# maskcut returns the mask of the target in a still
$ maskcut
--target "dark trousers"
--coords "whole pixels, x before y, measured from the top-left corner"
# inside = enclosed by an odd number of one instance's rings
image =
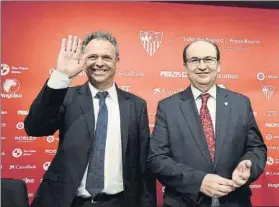
[[[220,206],[218,207],[252,207],[252,205],[247,203],[248,204],[242,204],[232,203],[229,203],[225,204],[220,204]],[[184,205],[179,205],[179,207],[211,207],[211,204],[207,204],[193,205],[186,204]],[[163,204],[162,207],[174,207],[172,206],[168,206],[170,205]]]
[[[252,205],[250,201],[251,200],[246,200],[232,201],[228,200],[226,201],[222,201],[222,199],[220,199],[220,203],[219,207],[252,207]],[[211,199],[207,200],[205,200],[201,202],[201,204],[195,206],[198,207],[211,207]]]
[[[172,206],[167,204],[163,204],[162,207],[212,207],[210,202],[202,202],[199,204],[189,203],[185,201],[183,201],[179,199],[177,204]],[[219,207],[252,207],[252,205],[250,201],[246,201],[244,202],[228,202],[220,203]]]
[[[115,195],[109,196],[109,195],[104,199],[106,200],[96,203],[91,203],[91,199],[89,198],[75,197],[74,201],[72,202],[71,207],[127,207],[125,200],[125,197],[123,191],[122,193]]]
[[[244,204],[232,203],[227,203],[225,204],[220,204],[220,206],[218,207],[252,207],[252,205],[248,203]],[[202,204],[200,205],[195,206],[197,207],[211,207],[211,205],[207,204]]]

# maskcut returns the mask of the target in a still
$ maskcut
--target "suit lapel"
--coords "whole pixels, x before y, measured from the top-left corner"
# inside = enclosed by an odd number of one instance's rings
[[[120,118],[121,134],[122,149],[122,153],[123,157],[122,157],[124,164],[126,152],[128,141],[128,137],[130,118],[130,105],[129,96],[125,92],[121,90],[116,86],[118,97],[120,114]]]
[[[215,135],[216,141],[216,148],[214,166],[214,171],[216,167],[219,159],[221,155],[222,146],[225,138],[227,136],[226,131],[227,133],[227,125],[229,118],[230,104],[228,101],[228,95],[225,90],[218,87],[217,86],[216,103],[216,126],[215,131],[216,137]]]
[[[210,154],[208,148],[203,130],[201,126],[199,115],[194,98],[192,94],[191,89],[189,86],[182,94],[181,99],[182,99],[182,103],[180,105],[181,110],[184,117],[196,142],[201,152],[201,153],[207,161],[210,167],[212,167],[212,162],[210,158]]]
[[[82,85],[79,91],[79,95],[78,97],[80,105],[81,110],[84,116],[89,130],[90,136],[92,138],[94,137],[95,121],[94,115],[93,102],[92,95],[89,88],[88,82],[87,82],[83,85]]]

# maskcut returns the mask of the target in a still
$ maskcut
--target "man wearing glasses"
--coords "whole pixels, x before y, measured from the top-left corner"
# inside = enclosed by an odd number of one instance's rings
[[[266,147],[254,117],[249,98],[243,95],[216,86],[217,75],[220,70],[220,51],[216,44],[206,41],[195,41],[185,47],[183,53],[184,66],[191,84],[186,90],[160,101],[158,105],[155,125],[151,140],[148,162],[151,170],[165,187],[164,200],[163,206],[167,207],[190,206],[202,206],[246,207],[251,206],[251,192],[248,184],[258,179],[264,169],[266,161]]]

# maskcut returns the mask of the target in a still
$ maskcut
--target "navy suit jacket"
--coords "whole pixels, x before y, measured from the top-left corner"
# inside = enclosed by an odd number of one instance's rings
[[[185,203],[195,204],[201,202],[202,199],[211,199],[200,193],[200,189],[202,181],[206,174],[211,173],[230,179],[234,170],[240,161],[247,159],[252,161],[251,177],[248,183],[226,196],[233,201],[241,199],[250,200],[251,192],[248,185],[257,179],[262,173],[264,169],[266,161],[266,146],[256,123],[250,103],[248,98],[240,94],[224,89],[217,87],[216,102],[216,151],[214,163],[211,160],[210,155],[194,98],[190,86],[186,90],[165,99],[159,102],[156,117],[156,121],[150,144],[150,150],[148,162],[151,170],[165,187],[164,204],[174,207],[180,206],[185,206]]]
[[[24,122],[26,133],[31,136],[45,136],[50,135],[59,130],[59,143],[57,152],[49,168],[45,174],[32,203],[31,207],[70,207],[82,179],[89,160],[90,149],[94,141],[94,129],[95,123],[92,96],[87,82],[81,86],[71,87],[64,89],[55,89],[49,88],[46,83],[30,107],[29,113]],[[135,207],[152,207],[156,206],[156,192],[155,179],[147,172],[146,161],[148,153],[150,137],[146,102],[142,99],[130,93],[121,90],[117,88],[119,102],[121,130],[123,174],[124,190],[126,199],[128,206]]]

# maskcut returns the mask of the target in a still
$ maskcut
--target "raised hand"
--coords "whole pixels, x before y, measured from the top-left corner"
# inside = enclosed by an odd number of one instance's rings
[[[75,36],[70,35],[69,34],[68,39],[64,38],[62,39],[61,48],[57,59],[57,63],[56,70],[62,73],[63,73],[67,74],[69,78],[75,77],[78,74],[84,69],[86,60],[86,56],[82,53],[82,40]]]

